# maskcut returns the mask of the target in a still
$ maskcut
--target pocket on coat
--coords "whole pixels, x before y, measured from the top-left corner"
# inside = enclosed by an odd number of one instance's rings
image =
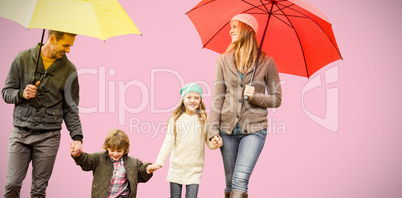
[[[61,123],[63,119],[62,110],[62,109],[55,108],[53,109],[46,109],[45,120],[46,123],[52,124],[56,124]]]
[[[14,120],[18,123],[27,121],[30,117],[30,107],[28,106],[16,106],[14,112],[14,118],[17,118]]]

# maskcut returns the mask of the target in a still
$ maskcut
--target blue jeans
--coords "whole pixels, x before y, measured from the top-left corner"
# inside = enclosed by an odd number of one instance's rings
[[[183,185],[171,182],[170,183],[170,190],[171,194],[170,198],[181,198],[182,188],[182,186]],[[190,185],[186,185],[186,191],[185,198],[197,198],[198,191],[199,185],[197,184],[188,184]]]
[[[261,131],[245,135],[229,135],[223,132],[220,132],[223,142],[223,146],[220,148],[224,166],[226,185],[225,191],[230,192],[235,190],[239,190],[243,191],[247,193],[248,187],[249,179],[257,161],[265,143],[266,134]]]

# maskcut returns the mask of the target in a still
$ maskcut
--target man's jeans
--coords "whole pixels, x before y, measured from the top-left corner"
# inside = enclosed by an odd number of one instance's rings
[[[46,188],[48,185],[48,181],[51,175],[59,146],[60,140],[60,131],[35,131],[23,129],[24,128],[14,127],[11,132],[9,146],[7,168],[7,178],[4,197],[9,197],[16,198],[20,197],[20,190],[28,169],[29,164],[32,160],[32,174],[31,197],[46,197]]]

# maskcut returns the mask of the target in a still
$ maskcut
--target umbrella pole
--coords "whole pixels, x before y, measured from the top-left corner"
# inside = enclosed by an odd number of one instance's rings
[[[45,31],[45,29],[43,29],[41,40],[40,44],[39,45],[39,51],[36,64],[35,70],[34,74],[32,78],[32,84],[35,85],[37,81],[38,78],[36,74],[38,69],[39,62],[41,54],[41,50],[44,37]]]
[[[272,13],[273,7],[275,3],[273,1],[272,3],[268,17],[267,21],[262,38],[260,46],[258,50],[257,57],[255,62],[255,66],[254,66],[252,75],[249,85],[250,87],[252,84],[255,73],[256,68],[258,64],[260,56],[262,52],[261,51],[266,34],[266,33],[268,26]],[[245,100],[247,101],[249,100],[249,96],[245,96]]]

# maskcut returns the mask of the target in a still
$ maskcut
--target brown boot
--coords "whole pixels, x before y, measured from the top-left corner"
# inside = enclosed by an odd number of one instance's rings
[[[230,196],[230,192],[226,192],[225,190],[224,194],[225,192],[225,198],[229,198]]]
[[[240,190],[234,190],[236,191],[231,191],[229,198],[248,198],[248,194]]]

